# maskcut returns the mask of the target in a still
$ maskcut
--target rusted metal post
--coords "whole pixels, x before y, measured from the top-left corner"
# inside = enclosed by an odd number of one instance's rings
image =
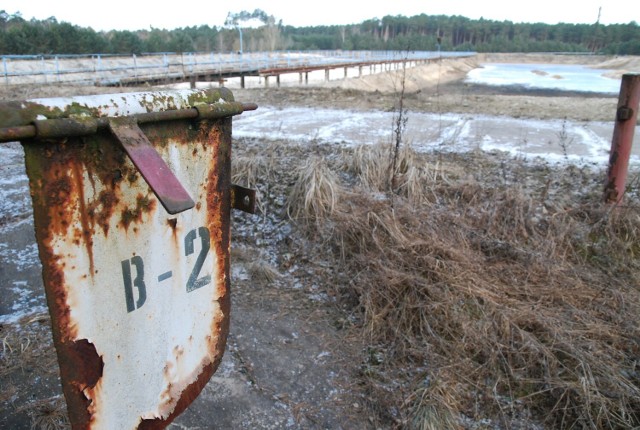
[[[625,189],[629,162],[635,128],[638,117],[638,110],[640,103],[640,73],[622,75],[622,80],[611,147],[607,179],[604,192],[605,203],[618,204],[622,201]]]
[[[230,313],[230,208],[250,211],[256,202],[254,192],[231,184],[231,117],[258,106],[235,102],[230,90],[219,89],[97,95],[0,103],[0,142],[20,140],[23,146],[34,214],[34,223],[53,335],[71,428],[92,430],[113,429],[163,429],[196,398],[221,362],[229,329]]]

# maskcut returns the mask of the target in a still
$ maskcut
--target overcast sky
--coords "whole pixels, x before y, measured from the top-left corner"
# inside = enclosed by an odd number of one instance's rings
[[[600,22],[604,24],[640,22],[640,7],[636,0],[582,0],[578,1],[556,0],[528,0],[522,1],[488,0],[371,0],[364,2],[344,0],[331,0],[309,1],[283,0],[255,1],[251,0],[213,1],[190,0],[185,2],[130,0],[111,0],[96,2],[61,0],[2,0],[0,8],[11,14],[20,12],[25,19],[44,19],[54,16],[57,20],[96,30],[135,30],[155,28],[171,29],[181,27],[205,25],[222,27],[228,12],[252,11],[258,8],[282,21],[284,25],[303,26],[348,24],[359,23],[365,20],[390,15],[414,16],[423,13],[430,15],[460,15],[475,19],[509,20],[515,22],[542,22],[552,24],[560,22],[593,24],[597,20],[599,7],[602,6]]]

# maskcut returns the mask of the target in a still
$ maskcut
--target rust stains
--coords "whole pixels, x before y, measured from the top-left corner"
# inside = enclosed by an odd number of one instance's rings
[[[167,219],[167,223],[171,230],[172,239],[174,244],[178,244],[179,243],[178,234],[178,222],[177,218],[169,218],[171,219]]]
[[[131,223],[138,223],[143,222],[143,216],[154,211],[156,207],[157,200],[150,195],[143,195],[139,193],[136,198],[136,207],[127,207],[122,210],[119,224],[124,230],[128,230]]]
[[[214,296],[219,303],[221,312],[216,320],[211,322],[211,332],[214,336],[209,339],[209,349],[215,357],[217,351],[223,351],[225,346],[229,329],[230,313],[230,258],[230,232],[231,188],[231,119],[227,118],[218,121],[214,124],[203,122],[201,130],[206,136],[203,140],[215,145],[213,165],[208,177],[207,196],[207,214],[212,246],[215,252],[217,265],[216,269],[217,277],[215,285],[217,290]]]
[[[73,177],[75,181],[75,188],[77,191],[77,202],[80,207],[78,212],[82,229],[81,234],[89,259],[89,264],[90,274],[93,278],[95,271],[95,267],[93,251],[93,229],[90,225],[85,202],[85,198],[83,178],[83,173],[81,167],[78,163],[74,163],[70,166],[73,172]]]
[[[215,125],[203,123],[202,131],[206,136],[204,140],[215,146],[214,151],[216,155],[212,161],[213,165],[208,177],[208,181],[206,201],[207,205],[206,209],[212,245],[217,256],[229,255],[230,238],[231,175],[230,171],[231,159],[231,118],[216,121]],[[221,297],[227,293],[229,273],[229,263],[228,258],[218,258],[216,270],[219,277],[219,284],[222,288],[218,291]]]
[[[104,153],[112,153],[113,149],[97,150],[97,141],[89,141],[88,145],[79,138],[64,140],[56,145],[43,145],[39,143],[23,142],[34,211],[35,232],[39,247],[40,258],[43,264],[43,277],[48,306],[52,321],[52,330],[71,422],[74,428],[88,428],[91,424],[90,402],[85,394],[86,389],[94,387],[102,375],[104,364],[94,345],[86,340],[77,340],[78,330],[71,317],[68,286],[65,277],[65,263],[76,253],[71,249],[58,256],[56,242],[59,238],[70,237],[72,245],[78,248],[83,247],[89,259],[88,274],[83,275],[82,280],[95,274],[93,239],[96,225],[100,225],[106,236],[110,214],[119,201],[116,196],[117,184],[111,169],[119,156],[104,157]],[[103,189],[94,200],[86,194],[85,184],[95,189],[97,181],[111,188]],[[85,183],[85,171],[89,178],[90,185]]]
[[[92,212],[95,217],[95,222],[101,227],[106,237],[108,235],[109,227],[109,222],[116,207],[120,201],[116,192],[112,189],[109,190],[104,190],[100,192],[97,199],[94,204],[98,202],[99,206],[92,207]]]
[[[27,171],[29,178],[34,211],[35,234],[39,245],[39,252],[43,267],[43,278],[48,306],[52,321],[52,330],[62,378],[70,383],[63,384],[64,393],[67,400],[70,419],[75,428],[84,428],[89,426],[88,400],[77,387],[92,387],[102,375],[103,364],[93,345],[86,341],[77,341],[77,328],[72,324],[65,279],[64,266],[61,262],[61,257],[55,253],[53,240],[59,236],[67,233],[74,208],[78,201],[78,189],[83,182],[73,167],[78,163],[77,152],[65,150],[64,145],[43,151],[42,145],[24,144]],[[82,232],[77,241],[85,238]]]
[[[162,147],[167,146],[169,141],[173,144],[187,145],[192,144],[197,135],[197,122],[191,122],[181,123],[181,126],[176,126],[174,122],[164,122],[151,125],[147,124],[140,124],[140,126],[148,140],[152,143],[154,147]]]
[[[103,374],[104,362],[97,352],[95,346],[86,339],[62,343],[57,347],[58,351],[61,377],[65,382],[63,386],[67,403],[72,428],[89,428],[91,421],[91,416],[89,411],[92,402],[85,396],[84,392],[95,387]]]
[[[127,288],[135,293],[134,297],[150,297],[146,304],[143,298],[128,317],[146,316],[155,304],[151,298],[157,293],[156,284],[180,286],[180,294],[187,294],[204,304],[194,318],[206,318],[181,333],[189,340],[174,340],[165,347],[172,348],[174,362],[167,362],[159,403],[153,413],[135,412],[134,418],[144,415],[158,418],[140,420],[139,429],[164,428],[197,397],[221,362],[229,329],[230,313],[230,204],[231,118],[154,124],[143,129],[152,146],[164,149],[163,153],[185,157],[187,163],[193,157],[207,163],[185,172],[199,198],[193,214],[167,218],[156,214],[159,202],[145,183],[141,175],[119,145],[106,133],[58,140],[47,144],[24,141],[28,173],[33,201],[35,224],[54,336],[69,413],[74,428],[97,427],[105,409],[122,403],[96,395],[113,379],[101,377],[114,369],[111,357],[121,360],[120,354],[112,355],[106,348],[100,330],[115,330],[111,309],[106,309],[108,328],[96,323],[96,296],[84,297],[84,293],[104,292],[108,288],[85,288],[98,286],[98,280],[108,280],[116,298],[122,302],[122,313],[128,310]],[[190,289],[186,278],[178,280],[179,271],[153,261],[153,249],[165,244],[170,228],[175,249],[167,254],[183,257],[189,256],[185,243],[193,243],[181,231],[198,232],[197,246],[206,251],[190,260],[186,276],[206,280],[196,294]],[[163,242],[151,241],[144,238],[151,220],[161,223]],[[141,242],[121,250],[117,243],[123,230],[130,239],[140,229]],[[99,242],[115,248],[106,266],[97,246]],[[144,369],[162,382],[162,369]],[[183,301],[185,309],[195,303],[180,296],[169,296]],[[65,273],[65,265],[77,267],[76,273]],[[215,98],[233,97],[222,90]],[[123,372],[117,375],[127,380],[129,373]],[[197,351],[200,355],[192,359],[190,352]],[[179,152],[169,146],[178,144]],[[205,244],[210,244],[209,258]],[[194,339],[194,327],[199,329]],[[122,346],[115,341],[115,349]]]
[[[199,394],[218,367],[222,359],[229,330],[230,315],[229,274],[230,269],[229,258],[230,234],[230,187],[231,123],[230,119],[220,121],[203,121],[199,127],[199,135],[196,141],[200,141],[212,146],[214,156],[209,172],[206,199],[206,223],[211,235],[211,244],[214,255],[215,273],[214,288],[212,298],[221,310],[211,319],[209,335],[205,338],[209,353],[194,371],[191,377],[185,379],[194,381],[184,388],[169,384],[161,396],[166,409],[175,404],[169,416],[165,418],[145,419],[139,425],[139,429],[163,429],[186,409]],[[165,373],[171,371],[169,364],[165,368]],[[175,355],[180,350],[174,350]]]
[[[196,376],[194,381],[181,391],[170,383],[160,397],[164,399],[164,404],[169,405],[175,402],[175,407],[169,416],[165,418],[143,419],[137,428],[140,430],[151,430],[164,429],[194,401],[215,372],[221,361],[224,348],[224,343],[223,347],[216,356],[214,356],[212,361],[209,359],[204,360],[194,373]]]

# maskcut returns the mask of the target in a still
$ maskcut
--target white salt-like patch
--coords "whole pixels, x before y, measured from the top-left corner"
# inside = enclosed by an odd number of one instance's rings
[[[496,116],[465,114],[442,114],[409,112],[404,138],[417,151],[443,150],[453,152],[465,152],[477,149],[488,151],[498,150],[515,155],[531,158],[538,157],[551,162],[565,162],[607,165],[613,126],[612,122],[591,122],[524,119]],[[300,143],[330,143],[348,147],[357,145],[390,142],[394,118],[394,112],[304,108],[280,108],[262,106],[254,113],[234,119],[233,135],[237,138],[259,138],[265,140],[288,140]],[[633,148],[630,164],[640,164],[640,145]],[[640,137],[640,128],[635,135]],[[565,150],[561,145],[564,140]]]

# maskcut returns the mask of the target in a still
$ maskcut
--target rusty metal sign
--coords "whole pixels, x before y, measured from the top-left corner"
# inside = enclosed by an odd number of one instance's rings
[[[62,382],[73,428],[119,429],[163,428],[194,400],[219,365],[224,350],[229,324],[229,277],[230,209],[233,201],[240,207],[251,211],[252,192],[230,184],[231,140],[231,117],[257,106],[235,102],[229,90],[220,90],[141,93],[38,100],[0,104],[0,140],[19,140],[23,143],[33,203],[35,228]]]

